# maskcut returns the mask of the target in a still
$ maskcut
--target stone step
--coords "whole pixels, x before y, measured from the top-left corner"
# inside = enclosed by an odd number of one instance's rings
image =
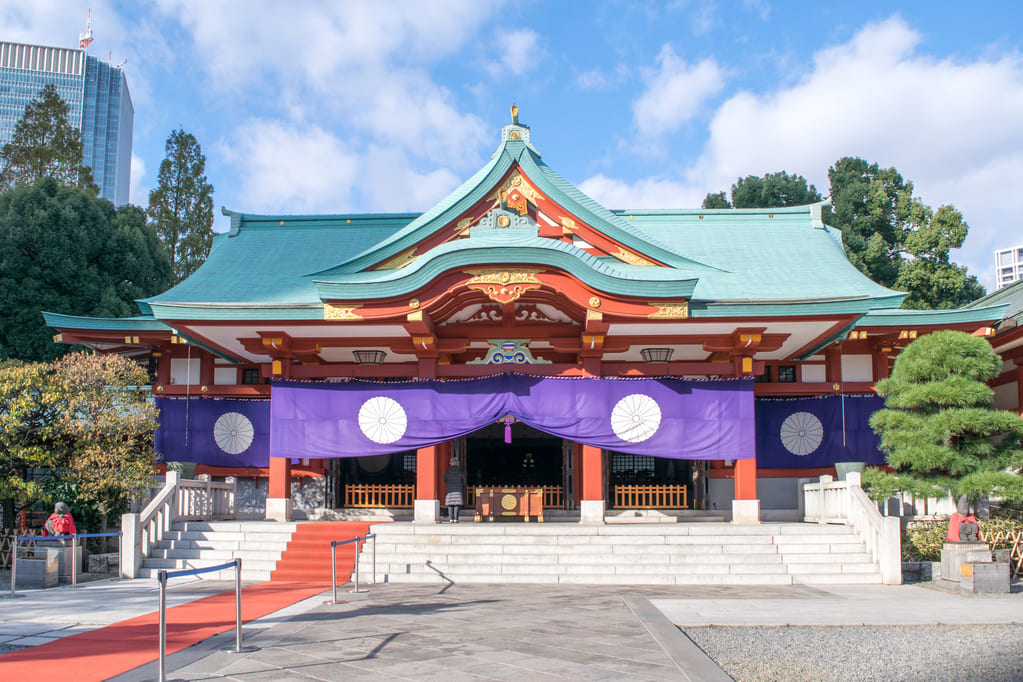
[[[282,554],[281,550],[274,551],[270,550],[253,550],[249,549],[237,550],[217,550],[173,547],[168,549],[152,549],[149,559],[204,559],[226,561],[241,558],[245,563],[256,560],[277,562]]]

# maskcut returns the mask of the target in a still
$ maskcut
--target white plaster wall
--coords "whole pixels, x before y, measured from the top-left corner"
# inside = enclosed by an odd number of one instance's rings
[[[872,356],[868,355],[843,355],[841,359],[843,381],[873,381],[873,375]]]
[[[803,364],[801,368],[801,377],[803,382],[812,383],[821,383],[826,381],[826,369],[824,364]]]
[[[170,383],[178,385],[186,385],[184,384],[198,385],[200,378],[200,359],[196,358],[171,358],[170,379]]]
[[[234,367],[216,367],[214,370],[214,384],[219,385],[233,385],[238,383],[238,370]]]

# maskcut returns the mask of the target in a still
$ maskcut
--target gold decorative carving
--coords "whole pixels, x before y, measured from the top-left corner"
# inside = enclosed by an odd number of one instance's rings
[[[591,308],[599,308],[601,304],[600,298],[594,296],[589,299],[588,303]]]
[[[650,303],[651,306],[656,306],[659,310],[647,316],[650,319],[688,319],[688,301],[680,301],[682,302],[664,303]]]
[[[539,195],[536,191],[516,169],[507,180],[490,195],[488,199],[495,202],[502,199],[511,188],[516,188],[531,202],[535,204]]]
[[[347,321],[356,321],[361,320],[364,318],[355,312],[362,305],[344,306],[324,303],[324,320]]]
[[[411,298],[408,304],[410,308],[414,309],[418,309],[419,308],[421,304],[418,298]]]
[[[521,140],[521,132],[518,130],[512,130],[509,134],[509,139],[514,141]]]
[[[586,313],[586,320],[589,321],[599,322],[603,320],[603,313],[599,311],[593,310],[588,309]]]
[[[576,223],[572,218],[565,216],[559,216],[559,220],[562,227],[563,234],[570,234],[579,228]]]
[[[417,247],[413,247],[384,262],[375,268],[376,270],[401,269],[414,261],[417,257],[415,253]]]
[[[497,223],[498,227],[505,228],[510,225],[510,218],[506,215],[500,215],[497,219]]]
[[[466,286],[470,289],[482,291],[492,300],[502,303],[506,303],[517,300],[524,293],[529,290],[537,289],[543,284],[536,276],[541,270],[504,271],[500,270],[474,270],[465,272],[473,276],[467,281]]]
[[[457,234],[463,232],[468,229],[472,221],[472,218],[464,218],[459,220],[454,230]]]
[[[656,264],[639,255],[625,250],[619,247],[616,257],[620,260],[630,265],[647,266],[652,266]]]

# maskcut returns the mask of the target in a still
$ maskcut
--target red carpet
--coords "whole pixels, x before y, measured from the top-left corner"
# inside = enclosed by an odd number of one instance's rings
[[[326,589],[330,587],[331,575],[331,541],[341,541],[367,535],[370,524],[366,522],[350,522],[346,521],[322,522],[300,523],[271,576],[271,581],[314,581],[322,583]],[[348,582],[350,574],[354,571],[356,542],[336,547],[337,565],[337,577],[339,585]]]
[[[0,680],[67,681],[104,680],[155,660],[159,659],[158,611],[148,614],[23,650],[0,655]],[[167,654],[177,652],[215,635],[235,628],[235,596],[233,590],[167,609]],[[248,622],[329,589],[329,579],[327,583],[264,583],[242,589],[242,621]]]
[[[23,650],[0,655],[0,680],[18,680],[74,682],[101,681],[159,659],[158,611],[148,614]],[[269,582],[242,588],[242,621],[246,623],[330,589],[330,542],[365,535],[370,524],[358,522],[319,522],[300,524]],[[235,625],[235,599],[234,590],[167,609],[167,655],[179,651],[220,633],[233,629]],[[338,582],[343,584],[354,569],[355,552],[353,543],[338,548]]]

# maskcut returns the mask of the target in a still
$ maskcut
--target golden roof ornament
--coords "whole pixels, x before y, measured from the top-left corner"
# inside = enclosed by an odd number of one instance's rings
[[[519,107],[515,104],[513,104],[510,109],[512,118],[513,125],[519,125],[519,121],[518,117],[519,111]]]

